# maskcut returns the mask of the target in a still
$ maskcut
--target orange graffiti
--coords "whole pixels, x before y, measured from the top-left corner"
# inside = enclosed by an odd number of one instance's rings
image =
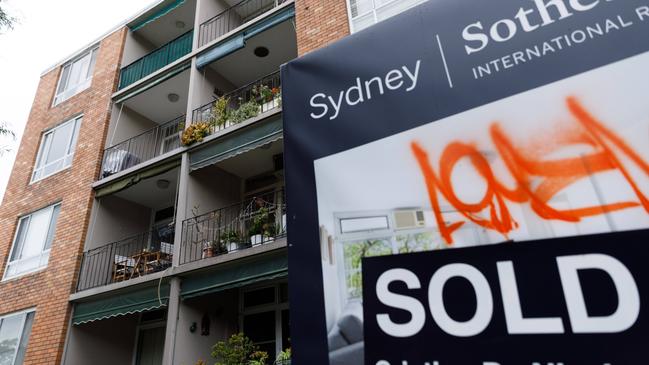
[[[533,211],[542,219],[578,222],[583,218],[640,206],[649,214],[649,199],[642,192],[633,178],[616,153],[620,153],[638,166],[649,177],[649,164],[645,161],[617,135],[594,117],[572,96],[566,100],[567,108],[582,128],[570,130],[554,140],[549,147],[539,147],[532,143],[526,144],[527,148],[516,147],[497,122],[492,124],[489,133],[498,153],[515,182],[513,188],[508,187],[496,178],[489,163],[474,145],[456,141],[449,143],[440,155],[439,174],[432,167],[427,152],[415,140],[410,145],[423,175],[429,198],[439,230],[447,244],[453,244],[453,232],[461,227],[466,221],[446,223],[441,211],[438,193],[468,220],[482,227],[499,232],[505,236],[518,226],[509,211],[505,201],[517,203],[529,203]],[[637,196],[638,201],[626,201],[566,210],[555,209],[549,203],[552,198],[565,188],[582,179],[600,173],[614,170],[620,172]],[[478,203],[467,203],[460,200],[453,189],[451,175],[456,164],[467,157],[472,166],[486,183],[486,193]],[[554,148],[565,147],[574,144],[583,144],[592,147],[594,152],[574,157],[549,160],[543,160],[543,156]],[[481,215],[483,211],[488,211],[488,219]],[[532,185],[534,177],[537,181]]]

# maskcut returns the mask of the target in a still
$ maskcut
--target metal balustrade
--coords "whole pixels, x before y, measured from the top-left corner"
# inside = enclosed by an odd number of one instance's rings
[[[118,89],[122,89],[168,65],[186,55],[192,51],[193,39],[193,30],[184,34],[135,61],[124,67],[120,71],[120,77]]]
[[[236,28],[248,22],[262,14],[288,1],[289,0],[245,0],[231,7],[202,23],[199,28],[199,47],[200,47],[226,34]]]
[[[283,189],[256,196],[236,204],[188,219],[183,222],[179,262],[181,265],[191,262],[246,249],[272,242],[278,238],[286,235],[286,207]]]
[[[238,124],[259,114],[281,107],[281,83],[279,70],[252,82],[194,110],[192,113],[192,123],[207,123],[209,126],[209,133],[211,134]],[[222,116],[223,111],[218,110],[217,104],[222,100],[227,101],[225,109],[226,115]]]
[[[111,175],[127,169],[134,166],[180,147],[181,143],[180,137],[185,125],[185,114],[172,120],[140,134],[127,140],[105,149],[103,158],[101,178],[105,178]]]
[[[128,280],[164,270],[172,265],[175,226],[170,225],[124,239],[101,247],[84,252],[76,291],[80,291],[113,283]]]

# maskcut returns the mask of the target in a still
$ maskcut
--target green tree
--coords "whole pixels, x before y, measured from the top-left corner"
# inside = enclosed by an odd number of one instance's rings
[[[1,32],[6,29],[13,29],[14,24],[17,22],[17,19],[9,14],[6,10],[2,5],[0,0],[0,32]]]
[[[265,365],[268,355],[267,353],[258,350],[257,346],[254,345],[253,342],[242,333],[232,335],[227,341],[220,341],[213,346],[211,355],[218,360],[215,365]]]

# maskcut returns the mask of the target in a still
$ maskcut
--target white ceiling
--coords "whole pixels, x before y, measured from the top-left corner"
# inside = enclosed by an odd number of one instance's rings
[[[192,29],[194,25],[194,17],[196,5],[196,0],[186,0],[184,3],[170,12],[137,30],[136,33],[143,37],[155,46],[159,47],[174,39]],[[151,14],[168,5],[172,1],[166,1],[152,9],[142,16],[137,19],[144,19]],[[182,28],[175,26],[177,21],[183,22],[186,25]]]
[[[177,168],[160,175],[143,180],[136,184],[115,194],[116,196],[139,204],[157,210],[169,207],[174,205],[177,182],[179,169]],[[167,180],[170,182],[168,188],[164,189],[159,188],[156,184],[158,180]]]
[[[210,64],[210,67],[221,75],[237,87],[240,87],[278,70],[280,65],[297,57],[297,43],[296,36],[292,21],[286,21],[246,41],[246,44],[244,48],[236,52]],[[270,54],[262,59],[254,55],[254,49],[259,46],[263,46],[269,49]]]
[[[239,155],[225,160],[216,164],[220,168],[229,172],[243,179],[259,175],[266,172],[273,171],[273,156],[283,152],[283,140],[280,139],[268,145],[261,147],[255,149]]]
[[[162,124],[182,115],[186,113],[186,109],[188,97],[190,70],[186,70],[181,73],[168,80],[125,101],[124,104],[131,109],[146,117],[155,123]],[[171,93],[179,94],[179,100],[176,102],[170,102],[167,95]]]

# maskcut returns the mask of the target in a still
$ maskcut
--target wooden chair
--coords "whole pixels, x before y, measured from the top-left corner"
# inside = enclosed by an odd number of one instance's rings
[[[113,282],[121,281],[129,279],[131,276],[135,267],[135,260],[129,257],[118,255],[114,255]]]

